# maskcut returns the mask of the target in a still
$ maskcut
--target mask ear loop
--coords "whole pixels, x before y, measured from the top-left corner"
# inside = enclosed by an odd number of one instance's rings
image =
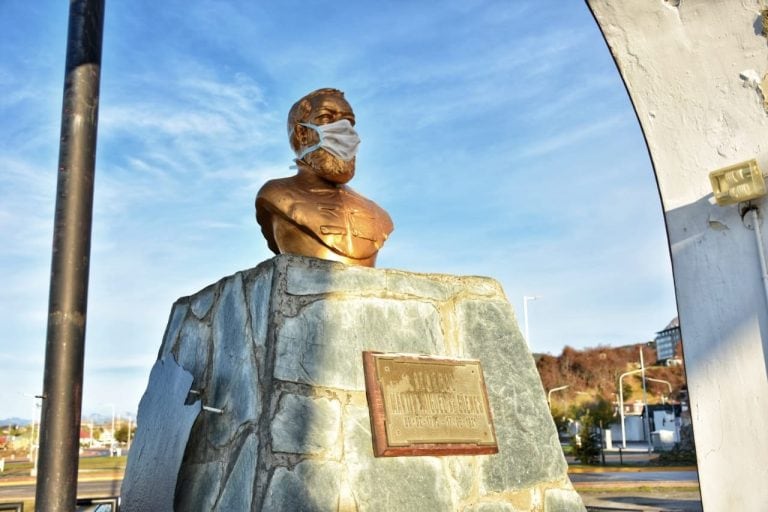
[[[292,139],[295,133],[295,127],[296,126],[292,127],[291,128],[288,135],[290,141],[291,138]],[[294,164],[288,166],[288,169],[297,170],[298,166]],[[299,159],[297,158],[298,159],[294,159],[294,163],[295,162]],[[296,154],[296,150],[294,150],[295,155]]]
[[[297,123],[303,126],[313,129],[318,134],[319,138],[319,142],[305,149],[297,155],[297,159],[301,160],[307,154],[320,148],[324,141],[324,135],[322,130],[320,130],[318,126],[310,123]]]

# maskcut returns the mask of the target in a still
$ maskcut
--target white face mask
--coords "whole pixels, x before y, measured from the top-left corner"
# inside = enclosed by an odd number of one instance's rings
[[[342,160],[347,161],[352,160],[356,155],[360,140],[350,121],[346,119],[341,120],[326,124],[321,125],[317,125],[309,123],[298,123],[304,126],[313,129],[319,134],[319,143],[296,152],[298,160],[302,158],[307,154],[320,148],[324,149],[331,153]]]

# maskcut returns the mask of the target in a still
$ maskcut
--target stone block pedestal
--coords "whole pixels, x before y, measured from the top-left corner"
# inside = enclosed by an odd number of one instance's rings
[[[222,411],[202,410],[192,428],[175,485],[175,509],[181,511],[485,511],[581,511],[585,509],[568,480],[566,464],[535,365],[516,324],[512,309],[497,282],[487,278],[416,274],[399,271],[356,267],[284,254],[229,277],[175,303],[160,351],[160,359],[173,357],[193,378],[188,403],[199,399],[204,406]],[[499,445],[498,455],[374,458],[362,365],[363,350],[424,354],[479,359],[483,367]],[[142,478],[142,458],[151,463],[148,453],[131,453],[123,491]],[[156,408],[139,410],[139,426],[167,413]],[[125,510],[130,510],[131,492],[123,495]]]

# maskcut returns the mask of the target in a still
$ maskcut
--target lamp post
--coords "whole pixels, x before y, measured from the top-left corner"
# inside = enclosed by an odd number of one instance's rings
[[[112,413],[111,432],[110,455],[110,457],[115,456],[115,446],[116,442],[115,433],[115,420],[116,416],[115,409],[115,404],[108,404],[111,408]]]
[[[654,382],[664,383],[668,386],[669,392],[668,398],[672,393],[672,387],[670,382],[662,379],[656,379],[648,377],[646,377],[646,380]],[[679,437],[679,429],[675,428],[675,435]],[[662,403],[665,404],[667,403],[663,400],[663,395],[662,397]],[[674,417],[674,408],[672,413],[673,419]]]
[[[640,369],[627,372],[620,375],[619,380],[619,409],[621,422],[622,442],[623,448],[626,448],[625,419],[624,412],[623,387],[622,384],[622,379],[626,376],[638,373],[644,372],[644,370]]]
[[[19,393],[25,396],[32,398],[32,419],[30,435],[29,452],[29,458],[33,465],[32,469],[30,471],[30,476],[37,477],[38,467],[39,443],[40,430],[39,423],[40,414],[39,410],[43,406],[37,401],[42,399],[42,395],[38,395],[27,393]]]
[[[648,368],[644,368],[630,371],[620,375],[619,380],[619,407],[621,423],[622,441],[623,448],[626,448],[625,427],[623,392],[622,379],[626,376],[638,373],[644,373]],[[644,381],[646,380],[659,382],[667,384],[671,395],[672,389],[671,382],[659,379],[655,379],[648,377],[644,377]],[[646,412],[646,422],[647,420],[647,411]],[[647,403],[645,408],[647,409]]]
[[[39,434],[39,468],[35,491],[35,509],[50,512],[66,512],[74,510],[76,502],[82,399],[87,300],[93,206],[93,197],[104,14],[104,0],[70,0],[61,125],[51,265],[43,389],[43,401]]]
[[[30,476],[37,477],[38,471],[39,452],[40,438],[40,422],[38,422],[38,427],[36,435],[34,432],[34,419],[33,422],[34,451],[33,467],[30,472]],[[37,411],[42,408],[42,404],[36,401],[34,402],[35,412],[35,417],[40,417],[40,412]]]
[[[530,349],[529,333],[528,314],[528,302],[533,300],[537,300],[542,297],[536,296],[523,296],[524,304],[524,328],[525,332],[524,332],[526,343]]]
[[[131,444],[131,435],[133,423],[132,422],[133,418],[129,413],[127,416],[128,421],[128,425],[127,446],[127,452],[130,452]]]
[[[649,381],[663,383],[667,384],[669,391],[669,395],[673,394],[672,393],[672,387],[670,382],[665,380],[646,377],[645,379]]]
[[[648,448],[648,452],[652,453],[652,443],[650,429],[649,413],[647,399],[646,378],[643,351],[641,346],[639,352],[641,366],[642,376],[643,402],[644,422]]]
[[[551,411],[551,396],[553,392],[560,391],[568,388],[569,386],[570,385],[565,385],[559,387],[553,388],[548,391],[547,399],[548,405]]]

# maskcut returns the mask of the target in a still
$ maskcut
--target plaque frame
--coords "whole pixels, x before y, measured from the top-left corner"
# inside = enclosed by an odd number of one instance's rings
[[[461,359],[437,356],[369,351],[363,351],[363,364],[366,392],[370,417],[373,451],[375,457],[412,456],[480,455],[494,454],[498,453],[498,444],[482,368],[479,359]],[[477,380],[482,396],[486,422],[493,442],[477,440],[477,442],[446,442],[437,440],[430,442],[426,440],[400,445],[390,445],[387,433],[387,414],[385,408],[384,387],[378,374],[377,360],[386,359],[396,362],[444,365],[476,365],[479,369]]]

